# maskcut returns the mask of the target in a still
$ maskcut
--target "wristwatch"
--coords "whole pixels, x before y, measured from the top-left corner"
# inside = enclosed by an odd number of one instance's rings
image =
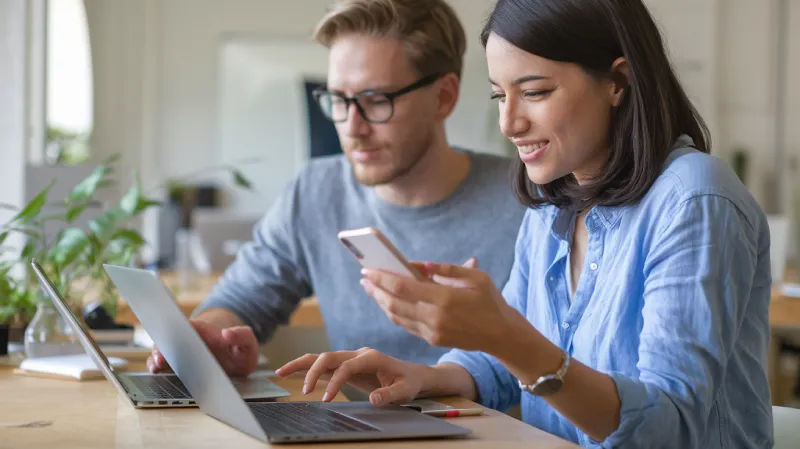
[[[518,380],[519,386],[521,390],[536,396],[546,396],[554,394],[560,391],[564,382],[564,377],[567,372],[571,357],[566,351],[563,354],[563,361],[561,366],[556,373],[541,376],[533,385],[527,385]]]

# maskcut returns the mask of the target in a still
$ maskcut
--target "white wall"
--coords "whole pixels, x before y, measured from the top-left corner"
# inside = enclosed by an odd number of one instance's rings
[[[19,207],[23,204],[24,186],[23,176],[26,154],[26,79],[27,13],[25,0],[5,0],[0,3],[0,61],[4,61],[0,66],[0,161],[0,202]],[[13,217],[15,212],[0,208],[0,224]],[[14,245],[19,244],[19,240],[4,242]]]
[[[249,35],[270,38],[307,39],[330,0],[304,0],[298,3],[273,0],[146,0],[131,3],[124,0],[86,0],[95,54],[96,146],[103,152],[113,148],[124,151],[131,167],[141,167],[152,181],[187,173],[225,160],[219,153],[219,130],[218,69],[220,42],[231,35]],[[647,0],[663,30],[679,73],[714,133],[715,153],[727,159],[732,149],[742,144],[753,152],[750,187],[760,201],[766,193],[760,180],[769,174],[775,150],[772,136],[774,71],[773,0]],[[487,122],[488,104],[485,64],[477,36],[492,0],[451,0],[468,31],[468,49],[462,99],[448,126],[451,142],[489,151],[501,151],[501,143],[489,134]],[[787,140],[791,151],[800,148],[800,131],[794,125],[800,116],[800,88],[790,81],[791,111]],[[800,79],[800,39],[793,38],[789,80]],[[791,23],[793,36],[800,34],[800,0],[789,0],[792,5]]]

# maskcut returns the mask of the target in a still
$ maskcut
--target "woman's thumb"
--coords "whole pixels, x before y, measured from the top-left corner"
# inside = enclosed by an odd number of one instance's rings
[[[416,394],[415,392],[411,392],[407,383],[403,381],[401,381],[392,385],[374,390],[369,397],[370,403],[374,406],[382,406],[392,404],[400,404],[408,402],[412,400]]]

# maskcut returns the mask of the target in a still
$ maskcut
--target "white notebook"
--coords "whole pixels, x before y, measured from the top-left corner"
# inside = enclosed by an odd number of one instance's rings
[[[27,358],[21,362],[19,368],[24,371],[68,377],[80,380],[85,380],[104,377],[102,373],[91,358],[86,354],[79,354],[75,355],[57,356],[34,358]],[[114,357],[109,357],[109,362],[116,368],[124,368],[128,362],[122,358]]]

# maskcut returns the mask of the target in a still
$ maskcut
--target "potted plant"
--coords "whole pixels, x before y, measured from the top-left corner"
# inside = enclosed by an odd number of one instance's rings
[[[112,317],[116,315],[118,299],[115,289],[103,270],[103,264],[130,265],[139,251],[147,243],[135,227],[135,218],[147,209],[161,204],[143,193],[138,177],[117,203],[102,209],[101,214],[88,222],[88,226],[82,227],[76,225],[76,221],[88,209],[98,204],[95,198],[97,192],[114,184],[112,173],[120,155],[114,155],[104,161],[89,175],[70,191],[63,202],[55,205],[56,212],[44,212],[52,184],[37,195],[8,222],[0,226],[0,262],[0,284],[0,323],[24,325],[30,321],[40,304],[50,304],[39,289],[38,281],[31,269],[31,261],[35,258],[43,267],[61,294],[78,310],[82,305],[86,294],[97,295],[103,306]],[[26,242],[18,255],[16,249],[2,246],[4,241],[15,232],[24,235]],[[239,171],[230,166],[218,167],[230,171],[237,186],[250,189],[250,183]],[[48,242],[44,231],[46,223],[57,221],[62,228],[53,240]]]

